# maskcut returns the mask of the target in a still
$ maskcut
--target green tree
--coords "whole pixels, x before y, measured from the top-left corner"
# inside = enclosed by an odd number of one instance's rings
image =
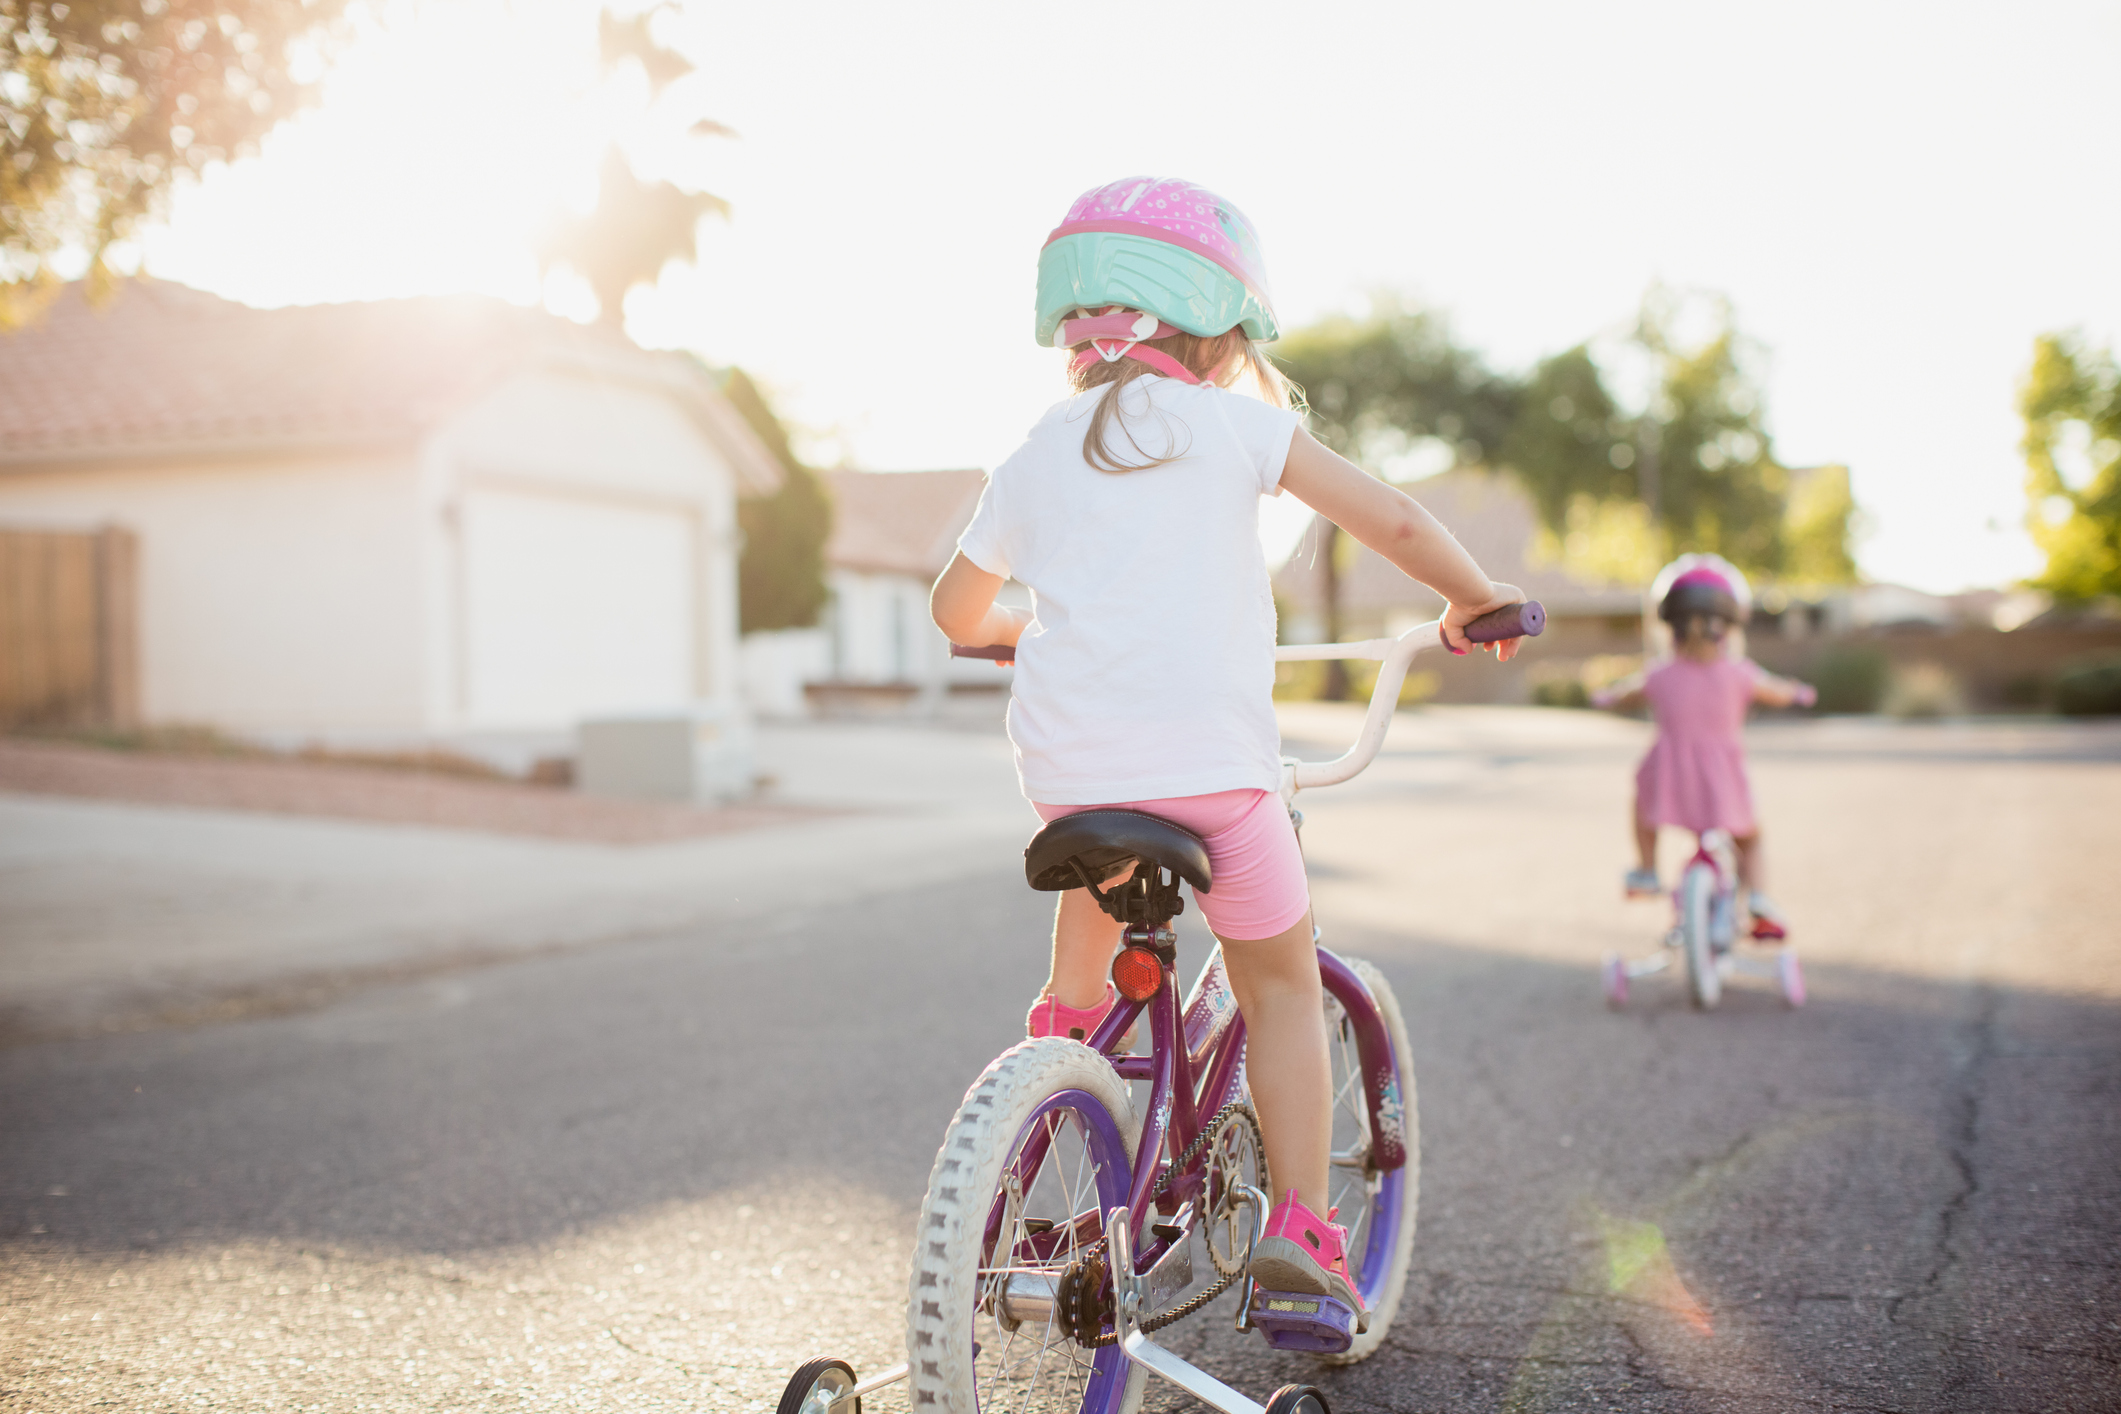
[[[1632,424],[1622,417],[1586,344],[1579,345],[1539,362],[1526,384],[1515,416],[1500,445],[1500,461],[1516,471],[1549,527],[1559,532],[1567,523],[1572,505],[1583,497],[1595,502],[1639,498]]]
[[[2019,393],[2019,409],[2026,425],[2021,445],[2028,469],[2029,529],[2048,559],[2043,573],[2030,583],[2068,602],[2121,594],[2121,370],[2111,350],[2093,348],[2078,334],[2048,334],[2036,339],[2033,362]]]
[[[1636,460],[1639,492],[1675,547],[1721,554],[1743,569],[1771,574],[1781,570],[1787,471],[1774,458],[1763,424],[1760,392],[1741,366],[1741,343],[1724,300],[1712,301],[1707,311],[1712,324],[1705,337],[1689,346],[1679,341],[1680,301],[1658,288],[1646,298],[1636,338],[1658,363],[1661,386],[1645,421]]]
[[[1783,557],[1778,576],[1790,584],[1815,586],[1851,583],[1857,576],[1850,540],[1856,513],[1847,466],[1827,465],[1791,470],[1784,518]]]
[[[1515,417],[1518,388],[1511,380],[1489,372],[1476,355],[1455,342],[1441,316],[1380,298],[1371,316],[1361,321],[1338,315],[1292,333],[1273,347],[1274,360],[1303,391],[1310,413],[1310,430],[1324,444],[1376,474],[1398,458],[1426,450],[1453,464],[1481,463],[1507,434]],[[1340,580],[1344,545],[1337,526],[1321,521],[1319,555],[1327,639],[1338,640],[1343,630]],[[1329,700],[1345,700],[1349,687],[1346,666],[1338,661],[1328,664],[1323,694]]]
[[[615,328],[622,326],[624,296],[637,285],[654,284],[669,261],[695,261],[698,222],[709,215],[727,216],[728,202],[708,192],[688,190],[665,180],[643,181],[621,150],[614,144],[601,160],[597,201],[589,213],[556,215],[537,245],[543,264],[571,267],[589,283],[599,302],[599,319]],[[653,98],[673,83],[694,71],[692,61],[657,40],[652,32],[657,16],[676,7],[666,4],[624,21],[605,11],[599,20],[599,54],[607,74],[627,65],[638,66],[647,78]],[[694,136],[731,136],[729,128],[703,117],[688,126]]]
[[[821,479],[794,455],[784,427],[752,379],[740,369],[731,368],[720,377],[723,393],[783,466],[782,486],[770,496],[745,498],[737,506],[744,543],[739,563],[740,631],[745,632],[814,626],[826,601],[823,550],[832,528],[832,506]]]
[[[1528,380],[1502,447],[1502,460],[1527,486],[1549,531],[1560,538],[1570,558],[1620,576],[1644,574],[1679,549],[1719,552],[1749,572],[1795,576],[1808,582],[1840,582],[1854,576],[1848,543],[1853,512],[1845,476],[1805,474],[1799,486],[1775,457],[1763,420],[1763,402],[1727,302],[1717,298],[1687,297],[1656,286],[1646,296],[1629,341],[1648,364],[1652,388],[1645,411],[1623,416],[1587,346],[1580,345],[1539,363]]]
[[[0,0],[0,280],[0,324],[25,311],[31,291],[52,286],[51,260],[70,248],[87,253],[93,282],[108,283],[104,254],[160,206],[177,176],[253,151],[264,134],[313,98],[323,62],[343,36],[343,0]]]

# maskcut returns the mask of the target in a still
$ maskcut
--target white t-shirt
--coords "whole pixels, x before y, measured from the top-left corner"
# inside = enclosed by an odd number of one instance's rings
[[[1124,386],[1125,431],[1114,417],[1105,438],[1122,462],[1138,461],[1127,433],[1149,454],[1183,453],[1165,465],[1117,474],[1095,470],[1083,457],[1085,435],[1103,387],[1050,408],[1019,449],[993,471],[958,549],[979,568],[1026,584],[1033,592],[1035,620],[1019,644],[1008,724],[1024,795],[1036,802],[1064,805],[1099,804],[1279,787],[1279,737],[1272,704],[1276,618],[1258,527],[1259,498],[1276,493],[1299,416],[1243,395],[1149,374]]]

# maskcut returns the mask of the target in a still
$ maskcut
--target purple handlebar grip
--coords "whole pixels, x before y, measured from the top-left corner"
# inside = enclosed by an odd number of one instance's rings
[[[984,659],[1002,662],[1012,662],[1016,655],[1015,646],[1002,644],[982,646],[966,646],[953,643],[950,647],[950,657]]]
[[[1542,633],[1545,625],[1545,614],[1542,604],[1536,600],[1506,606],[1477,618],[1465,626],[1464,633],[1469,640],[1478,643],[1490,643],[1514,638],[1537,636]],[[1448,648],[1450,642],[1439,624],[1439,636]]]

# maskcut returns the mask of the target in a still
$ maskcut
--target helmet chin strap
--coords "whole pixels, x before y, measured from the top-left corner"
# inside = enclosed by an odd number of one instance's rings
[[[1129,356],[1165,375],[1198,387],[1203,381],[1169,355],[1152,348],[1140,347],[1144,340],[1167,337],[1183,332],[1149,314],[1123,310],[1112,310],[1102,314],[1062,322],[1056,339],[1064,347],[1087,343],[1075,356],[1071,367],[1079,370],[1099,361],[1112,362]]]

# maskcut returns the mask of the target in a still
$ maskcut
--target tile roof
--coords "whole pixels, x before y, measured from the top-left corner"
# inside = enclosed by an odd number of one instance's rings
[[[834,568],[908,575],[928,580],[939,574],[955,553],[956,539],[970,520],[986,478],[982,470],[967,470],[878,473],[838,469],[824,474],[835,501],[834,529],[825,549],[826,563]]]
[[[1578,574],[1558,564],[1534,562],[1538,529],[1536,507],[1512,478],[1480,468],[1462,468],[1431,477],[1403,488],[1455,535],[1491,578],[1516,585],[1558,614],[1623,614],[1640,612],[1642,586],[1610,583]],[[1440,610],[1442,598],[1366,547],[1357,546],[1352,563],[1346,563],[1341,579],[1342,612],[1353,620],[1380,619],[1396,611],[1427,615]],[[1315,611],[1321,606],[1322,572],[1316,561],[1317,536],[1315,524],[1273,579],[1276,593],[1295,612]]]
[[[95,308],[71,285],[33,323],[0,336],[0,465],[251,450],[409,443],[507,375],[532,367],[557,365],[660,388],[678,397],[732,462],[746,491],[770,491],[779,481],[778,465],[721,397],[704,370],[683,355],[648,352],[608,332],[479,295],[256,309],[168,281],[125,281],[107,304]]]

